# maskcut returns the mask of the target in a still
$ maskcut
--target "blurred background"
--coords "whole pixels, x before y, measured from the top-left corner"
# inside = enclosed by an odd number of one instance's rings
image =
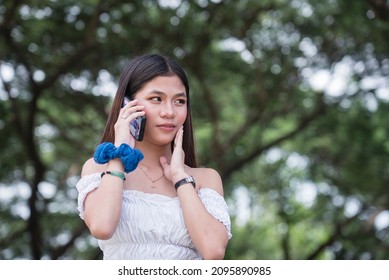
[[[101,253],[77,212],[77,191],[75,187],[84,161],[91,156],[99,143],[121,70],[128,59],[148,51],[172,55],[187,71],[190,81],[197,152],[201,164],[218,169],[224,182],[225,194],[231,215],[233,236],[227,250],[225,259],[389,259],[389,3],[385,0],[329,1],[315,0],[192,0],[127,1],[111,0],[0,0],[0,259],[101,259]]]

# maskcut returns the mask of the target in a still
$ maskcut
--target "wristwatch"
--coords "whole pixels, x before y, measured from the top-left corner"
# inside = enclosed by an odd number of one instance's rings
[[[174,186],[176,190],[181,186],[185,184],[191,183],[195,189],[196,185],[194,178],[191,176],[185,178],[176,182]]]

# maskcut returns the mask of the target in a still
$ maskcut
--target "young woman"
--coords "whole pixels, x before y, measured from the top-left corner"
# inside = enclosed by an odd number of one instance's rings
[[[104,259],[223,259],[228,241],[231,236],[230,227],[230,219],[224,198],[221,178],[214,169],[196,167],[188,82],[185,71],[170,58],[152,53],[131,59],[120,77],[119,85],[106,126],[101,145],[97,147],[94,157],[85,162],[77,188],[79,192],[78,209],[92,235],[98,239],[98,243],[104,254]],[[146,117],[143,141],[138,141],[131,135],[129,127],[132,121],[142,116]]]

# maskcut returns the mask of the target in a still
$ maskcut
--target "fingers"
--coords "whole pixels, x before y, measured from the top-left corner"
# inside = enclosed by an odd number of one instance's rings
[[[168,165],[169,165],[167,161],[167,158],[163,156],[162,156],[159,158],[160,162],[160,163],[163,169],[165,170]]]
[[[184,151],[182,147],[183,137],[183,127],[181,127],[178,131],[175,138],[174,143],[174,148],[173,152],[171,165],[174,165],[176,169],[177,168],[180,168],[184,162],[185,155]]]
[[[181,127],[178,131],[176,135],[174,143],[175,147],[177,147],[177,146],[182,148],[183,136],[183,127]]]
[[[129,122],[130,121],[137,118],[138,117],[145,115],[145,112],[143,111],[135,111],[137,112],[126,114],[124,114],[120,117],[125,120],[130,117],[130,118]]]
[[[136,118],[145,115],[144,106],[138,104],[138,100],[132,100],[127,103],[119,112],[118,118],[114,126],[115,134],[115,145],[119,145],[122,143],[127,143],[133,148],[135,144],[135,139],[131,136],[130,129],[130,122]]]
[[[131,116],[131,120],[144,115],[145,114],[143,105],[137,105],[138,101],[137,100],[133,100],[128,103],[121,109],[119,114],[119,118],[126,119]]]

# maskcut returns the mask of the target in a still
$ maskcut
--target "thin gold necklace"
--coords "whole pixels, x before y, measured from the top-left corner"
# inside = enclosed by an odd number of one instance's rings
[[[146,176],[152,183],[151,188],[154,189],[156,188],[155,182],[157,182],[159,180],[164,176],[164,172],[162,172],[162,174],[159,178],[155,179],[152,179],[143,168],[139,165],[138,165],[139,167]]]

